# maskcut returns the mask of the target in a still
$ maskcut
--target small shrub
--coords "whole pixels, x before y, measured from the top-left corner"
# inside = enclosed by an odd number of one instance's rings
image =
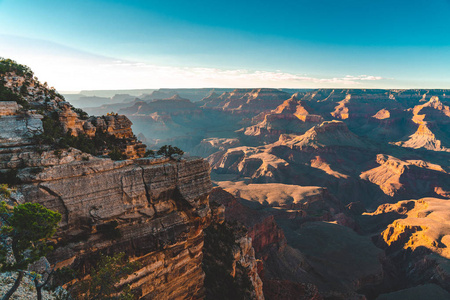
[[[60,149],[56,149],[58,150],[54,150],[54,155],[57,156],[58,159],[61,159],[62,157],[62,150]]]
[[[86,112],[81,109],[77,108],[73,108],[74,112],[76,112],[80,119],[85,120],[86,120],[90,117],[89,116]]]
[[[79,295],[85,295],[85,299],[92,299],[104,300],[108,299],[127,300],[131,300],[135,298],[131,291],[129,286],[125,286],[122,290],[119,290],[118,285],[121,280],[134,273],[141,265],[137,262],[129,262],[124,253],[120,253],[113,256],[109,256],[101,255],[97,266],[90,273],[90,280],[81,282],[75,287],[76,293]],[[118,292],[120,292],[119,295],[115,296]]]
[[[155,155],[155,151],[151,150],[147,150],[144,155],[144,157],[153,157]]]
[[[157,152],[158,155],[163,155],[167,157],[171,157],[176,154],[182,156],[184,153],[184,151],[183,151],[177,147],[174,147],[170,145],[165,145],[161,147]]]
[[[26,203],[13,207],[6,204],[3,200],[0,204],[0,233],[3,237],[0,241],[0,272],[17,272],[18,274],[15,283],[7,292],[2,299],[9,299],[17,289],[29,265],[38,260],[54,248],[47,243],[56,231],[58,222],[61,220],[61,214],[47,209],[38,203]],[[11,247],[4,241],[11,239]],[[10,259],[11,255],[14,259]]]
[[[0,184],[0,198],[4,197],[5,198],[9,198],[11,195],[11,190],[7,184]]]
[[[113,147],[113,150],[107,155],[113,160],[123,160],[124,158],[124,157],[121,152],[117,147]]]

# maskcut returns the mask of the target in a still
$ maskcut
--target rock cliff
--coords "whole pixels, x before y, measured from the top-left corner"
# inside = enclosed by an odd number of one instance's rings
[[[253,239],[243,226],[232,221],[226,216],[231,213],[226,211],[233,207],[223,205],[221,197],[223,190],[215,188],[209,198],[213,215],[213,223],[205,232],[205,242],[204,253],[205,257],[203,265],[206,274],[205,285],[207,291],[206,295],[206,299],[253,299],[264,300],[263,288],[263,284],[258,273],[260,262],[255,257],[255,251],[252,245]]]
[[[33,144],[32,133],[43,128],[39,116],[25,112],[12,115],[0,116],[0,122],[2,126],[0,156],[2,169],[10,181],[15,177],[17,191],[13,196],[16,201],[36,202],[61,213],[63,217],[54,241],[56,250],[47,257],[55,267],[69,267],[79,270],[82,277],[86,275],[99,253],[113,254],[124,251],[129,258],[142,263],[142,268],[121,284],[130,284],[133,291],[143,299],[201,298],[204,293],[203,284],[204,275],[201,267],[203,238],[203,228],[207,226],[210,214],[207,197],[211,187],[208,164],[202,159],[192,158],[175,161],[167,158],[115,161],[95,157],[72,148],[57,151],[46,148],[39,149]]]
[[[264,111],[269,111],[275,108],[289,98],[289,94],[280,90],[274,89],[261,88],[259,89],[237,89],[231,92],[226,92],[217,97],[209,96],[198,103],[203,106],[201,107],[228,111],[241,114],[246,114],[252,117]]]
[[[143,267],[122,284],[129,284],[143,299],[194,298],[201,297],[203,293],[203,273],[201,268],[203,237],[202,231],[207,224],[209,212],[207,196],[211,187],[208,164],[201,159],[192,158],[180,161],[153,161],[149,159],[114,162],[103,159],[92,159],[88,161],[76,161],[47,168],[42,172],[25,181],[18,189],[19,194],[27,201],[38,202],[49,208],[60,212],[63,216],[56,238],[56,249],[48,259],[58,267],[68,266],[86,272],[99,252],[111,254],[124,251],[131,260],[141,262]],[[112,225],[121,238],[111,239],[108,235],[107,231]]]
[[[394,204],[386,204],[379,206],[377,210],[372,213],[366,213],[360,217],[366,225],[365,229],[370,231],[374,234],[373,239],[379,246],[384,249],[390,262],[390,279],[377,291],[387,290],[386,292],[398,290],[392,295],[397,295],[399,300],[402,294],[409,299],[406,295],[410,294],[410,288],[420,285],[436,284],[440,286],[429,290],[430,295],[434,295],[432,290],[442,290],[438,293],[447,295],[450,290],[449,279],[450,254],[448,248],[450,241],[449,211],[448,200],[433,198],[423,198],[416,200],[408,200],[400,201]],[[388,295],[379,297],[379,299],[396,299]]]
[[[53,239],[54,251],[46,257],[55,268],[67,267],[78,271],[78,280],[88,280],[90,268],[95,265],[99,254],[111,255],[123,251],[131,261],[140,261],[140,269],[120,283],[120,288],[130,284],[132,292],[141,299],[202,299],[205,295],[202,265],[204,237],[203,230],[211,223],[208,195],[212,187],[209,174],[210,170],[208,163],[200,158],[140,158],[143,149],[136,140],[130,127],[132,123],[124,116],[112,114],[102,117],[88,117],[63,100],[53,89],[46,88],[30,75],[6,74],[4,82],[14,95],[28,85],[28,93],[17,101],[0,101],[0,181],[14,185],[15,191],[11,198],[19,203],[28,202],[39,203],[62,214],[62,220]],[[57,137],[51,135],[56,131],[48,127],[49,123],[60,125],[63,133],[76,138],[87,136],[86,141],[99,133],[120,140],[126,147],[122,149],[129,159],[116,161],[91,155],[70,147],[55,147],[54,143],[62,139],[73,141],[64,135]],[[251,245],[247,239],[243,238],[238,241],[240,246],[233,253],[240,266],[253,266]]]

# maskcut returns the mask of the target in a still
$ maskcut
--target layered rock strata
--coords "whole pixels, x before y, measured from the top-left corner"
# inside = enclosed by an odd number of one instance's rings
[[[131,260],[140,262],[143,267],[121,284],[130,284],[133,291],[139,295],[141,299],[188,299],[201,298],[203,294],[203,272],[201,267],[203,239],[203,228],[207,226],[210,212],[207,196],[211,188],[208,163],[201,159],[191,158],[178,161],[154,161],[150,159],[132,160],[115,162],[105,159],[97,159],[77,161],[46,168],[40,173],[29,177],[18,189],[18,194],[26,201],[40,203],[50,209],[61,212],[63,218],[56,236],[56,249],[48,258],[57,268],[65,266],[78,269],[85,274],[94,263],[95,258],[100,252],[109,254],[124,252]],[[110,235],[111,231],[118,233],[114,238]]]

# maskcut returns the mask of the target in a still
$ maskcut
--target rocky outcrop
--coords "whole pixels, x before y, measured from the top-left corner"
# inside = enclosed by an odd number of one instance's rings
[[[229,194],[220,189],[216,188],[210,193],[209,199],[212,209],[213,223],[206,233],[205,249],[204,252],[205,258],[204,267],[206,275],[207,299],[238,297],[244,299],[255,299],[264,300],[263,288],[263,284],[258,272],[260,263],[255,257],[255,251],[252,245],[253,239],[240,224],[231,223],[227,215],[231,215],[229,210],[234,208],[229,205],[224,206],[223,204],[230,204],[225,200]],[[230,288],[237,289],[236,291],[222,291]],[[226,280],[228,276],[231,276],[232,280]],[[215,253],[218,251],[222,253]],[[224,292],[227,294],[220,294]]]
[[[209,108],[227,111],[254,116],[263,111],[269,111],[275,108],[291,96],[287,93],[276,89],[237,89],[232,92],[226,92],[216,98],[209,96],[198,103],[204,108]]]
[[[201,141],[200,144],[195,147],[191,152],[192,155],[197,155],[203,157],[207,157],[212,154],[219,151],[224,151],[230,148],[236,147],[240,144],[239,140],[235,138],[234,139],[228,138],[209,138]]]
[[[412,117],[412,121],[416,126],[417,130],[410,136],[396,143],[395,144],[405,147],[417,149],[420,148],[437,151],[450,151],[450,138],[448,135],[448,131],[450,124],[450,107],[443,104],[437,96],[433,96],[427,103],[420,105],[416,105],[412,110],[413,115]]]
[[[283,173],[288,167],[288,163],[284,160],[270,153],[271,148],[255,147],[239,147],[229,149],[225,152],[218,152],[208,157],[211,167],[220,171],[237,174],[254,178],[264,182],[276,182],[282,180]]]
[[[15,102],[4,101],[6,102],[0,102],[0,128],[2,129],[0,132],[0,145],[3,147],[11,147],[25,145],[31,143],[31,138],[36,134],[42,133],[43,130],[41,118],[43,116],[31,111],[21,111],[19,105]]]
[[[204,293],[203,284],[204,275],[201,268],[203,237],[203,228],[207,226],[210,212],[207,197],[211,187],[208,164],[200,158],[190,158],[177,161],[167,159],[145,159],[114,161],[94,157],[75,149],[60,150],[56,151],[45,148],[38,151],[31,138],[33,131],[28,130],[31,123],[35,124],[32,129],[42,129],[41,120],[31,115],[0,116],[0,124],[11,118],[18,126],[3,127],[0,156],[2,170],[14,170],[19,184],[13,198],[19,202],[36,202],[61,213],[63,217],[55,237],[55,251],[47,257],[56,268],[67,266],[80,271],[81,279],[86,275],[99,253],[113,254],[124,251],[130,260],[142,262],[142,268],[124,281],[122,285],[130,284],[132,289],[143,299],[201,298]]]
[[[304,134],[293,139],[287,143],[291,148],[303,150],[306,148],[312,148],[316,149],[331,146],[337,147],[341,146],[348,147],[365,148],[368,146],[358,138],[359,137],[352,133],[344,123],[339,121],[326,121],[321,124],[313,127]]]
[[[323,122],[323,118],[319,115],[313,114],[313,110],[308,105],[305,101],[299,100],[298,94],[294,94],[294,95],[270,112],[263,112],[252,119],[252,122],[258,124],[245,128],[244,133],[247,136],[257,137],[257,140],[268,142],[276,142],[281,134],[302,134],[316,124]]]
[[[58,211],[63,215],[60,228],[56,235],[56,249],[48,259],[57,267],[69,266],[86,272],[99,252],[111,254],[124,251],[131,260],[141,262],[143,267],[121,284],[131,284],[132,289],[139,294],[142,299],[197,298],[203,296],[203,272],[201,268],[203,237],[202,230],[207,225],[209,213],[207,196],[211,187],[208,164],[201,159],[190,158],[178,162],[166,160],[162,162],[146,159],[115,162],[105,159],[94,159],[87,161],[75,161],[46,168],[40,173],[30,176],[18,187],[17,200],[22,201],[38,202],[50,209]],[[108,236],[108,228],[118,232],[120,237],[114,239]]]
[[[88,117],[86,113],[79,109],[74,108],[70,103],[64,100],[63,96],[56,92],[55,88],[49,88],[46,84],[42,85],[33,75],[31,71],[20,75],[15,72],[11,72],[2,75],[0,83],[13,92],[21,99],[23,105],[37,110],[22,109],[19,113],[19,106],[16,107],[9,102],[5,102],[0,106],[1,116],[14,115],[34,114],[38,111],[41,114],[34,119],[45,117],[52,121],[51,127],[56,127],[60,128],[62,134],[67,134],[76,137],[82,135],[94,138],[98,135],[105,134],[121,140],[117,146],[124,157],[132,159],[138,158],[144,156],[146,146],[139,141],[133,134],[131,127],[132,123],[125,115],[110,114],[102,117]],[[113,150],[107,147],[103,154],[107,154]],[[33,131],[34,135],[40,133],[44,133],[44,129],[39,132]],[[27,117],[26,120],[30,120],[31,125],[33,122],[31,117]],[[4,122],[9,118],[3,118]],[[52,137],[56,139],[60,137]]]
[[[387,227],[380,235],[381,240],[387,248],[397,248],[410,249],[414,251],[421,247],[426,248],[439,255],[446,258],[450,258],[450,253],[447,249],[450,242],[450,224],[447,218],[450,211],[446,200],[434,198],[424,198],[419,200],[401,201],[395,204],[386,204],[380,207],[371,215],[375,216],[385,214],[394,211],[403,216],[390,224]]]
[[[444,196],[446,195],[447,186],[450,184],[450,175],[439,165],[429,163],[419,160],[412,160],[404,161],[388,155],[378,154],[376,161],[380,166],[364,172],[360,176],[363,180],[367,180],[379,186],[382,191],[387,195],[394,198],[403,197],[407,197],[411,195],[417,195],[426,194],[430,195],[434,194]]]
[[[248,231],[248,236],[251,238],[253,247],[255,250],[258,258],[265,259],[265,254],[270,247],[281,247],[281,245],[285,245],[285,240],[283,232],[276,224],[273,215],[256,211],[249,208],[243,205],[229,192],[221,188],[214,188],[211,192],[209,196],[210,201],[220,204],[225,207],[225,220],[232,222],[238,222],[246,227]]]
[[[392,295],[406,295],[410,294],[409,288],[420,285],[433,283],[438,285],[446,291],[450,291],[449,278],[449,260],[450,254],[448,250],[450,229],[448,220],[449,210],[448,200],[433,198],[423,198],[418,200],[406,200],[391,204],[381,205],[374,213],[366,213],[362,217],[366,225],[366,230],[374,226],[372,230],[375,235],[373,239],[380,247],[384,248],[392,265],[395,269],[396,276],[388,284],[388,291],[396,291]],[[379,299],[393,299],[390,294],[379,296]],[[429,291],[433,295],[432,290],[443,290],[439,288],[434,288]]]
[[[447,143],[443,143],[442,140],[438,139],[434,133],[430,130],[429,125],[425,124],[419,124],[417,130],[414,134],[410,135],[406,141],[400,141],[394,144],[404,147],[417,149],[420,148],[424,148],[429,150],[440,151],[445,151],[450,152],[450,149],[443,145],[450,145]]]
[[[233,264],[233,269],[232,276],[234,277],[236,273],[236,269],[238,265],[242,266],[247,271],[247,275],[251,281],[252,291],[252,299],[262,300],[264,299],[263,288],[263,284],[259,276],[258,271],[258,262],[255,257],[255,251],[252,245],[252,238],[248,236],[241,236],[236,241],[236,245],[233,249],[233,255],[234,259]]]

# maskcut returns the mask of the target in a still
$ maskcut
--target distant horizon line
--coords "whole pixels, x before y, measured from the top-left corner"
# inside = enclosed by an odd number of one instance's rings
[[[149,88],[111,89],[93,89],[71,90],[64,90],[58,91],[62,94],[67,94],[65,95],[74,94],[80,94],[83,92],[96,92],[119,91],[142,91],[173,90],[194,90],[215,89],[244,90],[266,89],[279,90],[388,90],[386,91],[393,90],[449,90],[450,92],[450,88],[384,88],[362,87],[357,88],[353,87],[349,88],[335,87],[328,87],[306,88],[291,88],[293,87],[285,88],[256,87],[239,88],[231,87],[194,87],[190,88],[182,87],[178,88],[174,87],[167,88],[163,87],[164,88]]]

